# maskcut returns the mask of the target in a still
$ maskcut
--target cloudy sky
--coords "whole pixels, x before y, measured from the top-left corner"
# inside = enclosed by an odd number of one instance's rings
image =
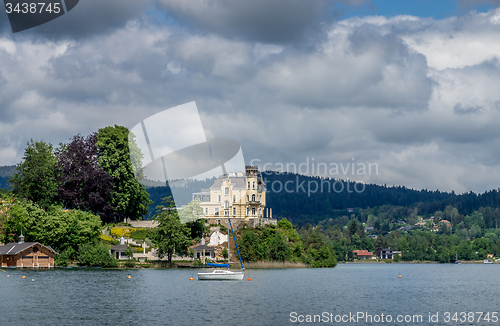
[[[378,164],[378,172],[367,175],[351,171],[332,176],[382,184],[462,192],[470,191],[481,192],[500,187],[500,10],[500,1],[448,0],[439,1],[353,0],[257,0],[251,1],[213,0],[85,0],[64,16],[38,27],[13,35],[4,12],[0,18],[0,166],[20,162],[26,142],[32,138],[58,144],[78,133],[86,135],[103,127],[116,124],[131,127],[153,114],[195,100],[208,138],[231,138],[241,144],[246,161],[277,168],[280,164],[309,162],[309,173],[313,164]]]

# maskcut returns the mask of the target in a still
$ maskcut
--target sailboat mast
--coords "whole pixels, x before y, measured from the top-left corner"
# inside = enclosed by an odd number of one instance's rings
[[[242,261],[239,251],[235,236],[234,232],[230,219],[228,218],[232,233],[234,242],[235,242],[235,246],[237,250],[238,255],[242,269],[244,272],[244,267]]]

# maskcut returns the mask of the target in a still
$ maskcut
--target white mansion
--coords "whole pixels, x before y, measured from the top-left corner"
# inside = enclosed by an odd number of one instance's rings
[[[227,217],[231,217],[232,223],[246,222],[251,226],[258,224],[276,223],[270,219],[268,223],[262,223],[263,217],[272,217],[272,211],[266,208],[266,188],[264,183],[258,172],[258,168],[254,166],[246,166],[246,176],[242,172],[232,173],[222,176],[215,180],[209,191],[193,193],[193,200],[200,199],[203,213],[209,224],[227,224]]]

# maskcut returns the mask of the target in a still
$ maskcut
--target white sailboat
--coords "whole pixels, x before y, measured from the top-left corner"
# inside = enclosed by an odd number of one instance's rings
[[[228,220],[230,225],[233,237],[237,250],[240,261],[242,268],[241,272],[230,271],[229,269],[225,270],[221,269],[216,269],[211,272],[201,272],[197,274],[198,280],[243,280],[244,274],[244,269],[239,252],[231,222],[229,217]],[[207,263],[207,266],[216,267],[225,267],[229,268],[230,256],[230,245],[229,247],[230,242],[228,237],[228,264],[221,264]]]
[[[214,271],[205,273],[201,272],[197,274],[198,276],[198,280],[242,280],[244,276],[244,272],[234,272],[229,270],[215,269]],[[230,264],[215,264],[219,266],[216,267],[222,267],[222,265],[227,265],[228,268]],[[208,267],[212,264],[207,264]]]

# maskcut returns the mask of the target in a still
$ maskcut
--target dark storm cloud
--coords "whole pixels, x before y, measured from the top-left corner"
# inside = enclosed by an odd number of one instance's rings
[[[284,44],[288,43],[310,41],[317,38],[321,31],[321,23],[335,15],[334,5],[339,2],[349,5],[358,5],[367,1],[361,0],[346,0],[342,1],[326,0],[256,0],[250,1],[228,0],[215,1],[205,0],[186,1],[182,0],[157,0],[158,7],[165,10],[169,16],[173,17],[185,26],[189,26],[201,33],[215,33],[225,37],[242,39],[265,43]]]

